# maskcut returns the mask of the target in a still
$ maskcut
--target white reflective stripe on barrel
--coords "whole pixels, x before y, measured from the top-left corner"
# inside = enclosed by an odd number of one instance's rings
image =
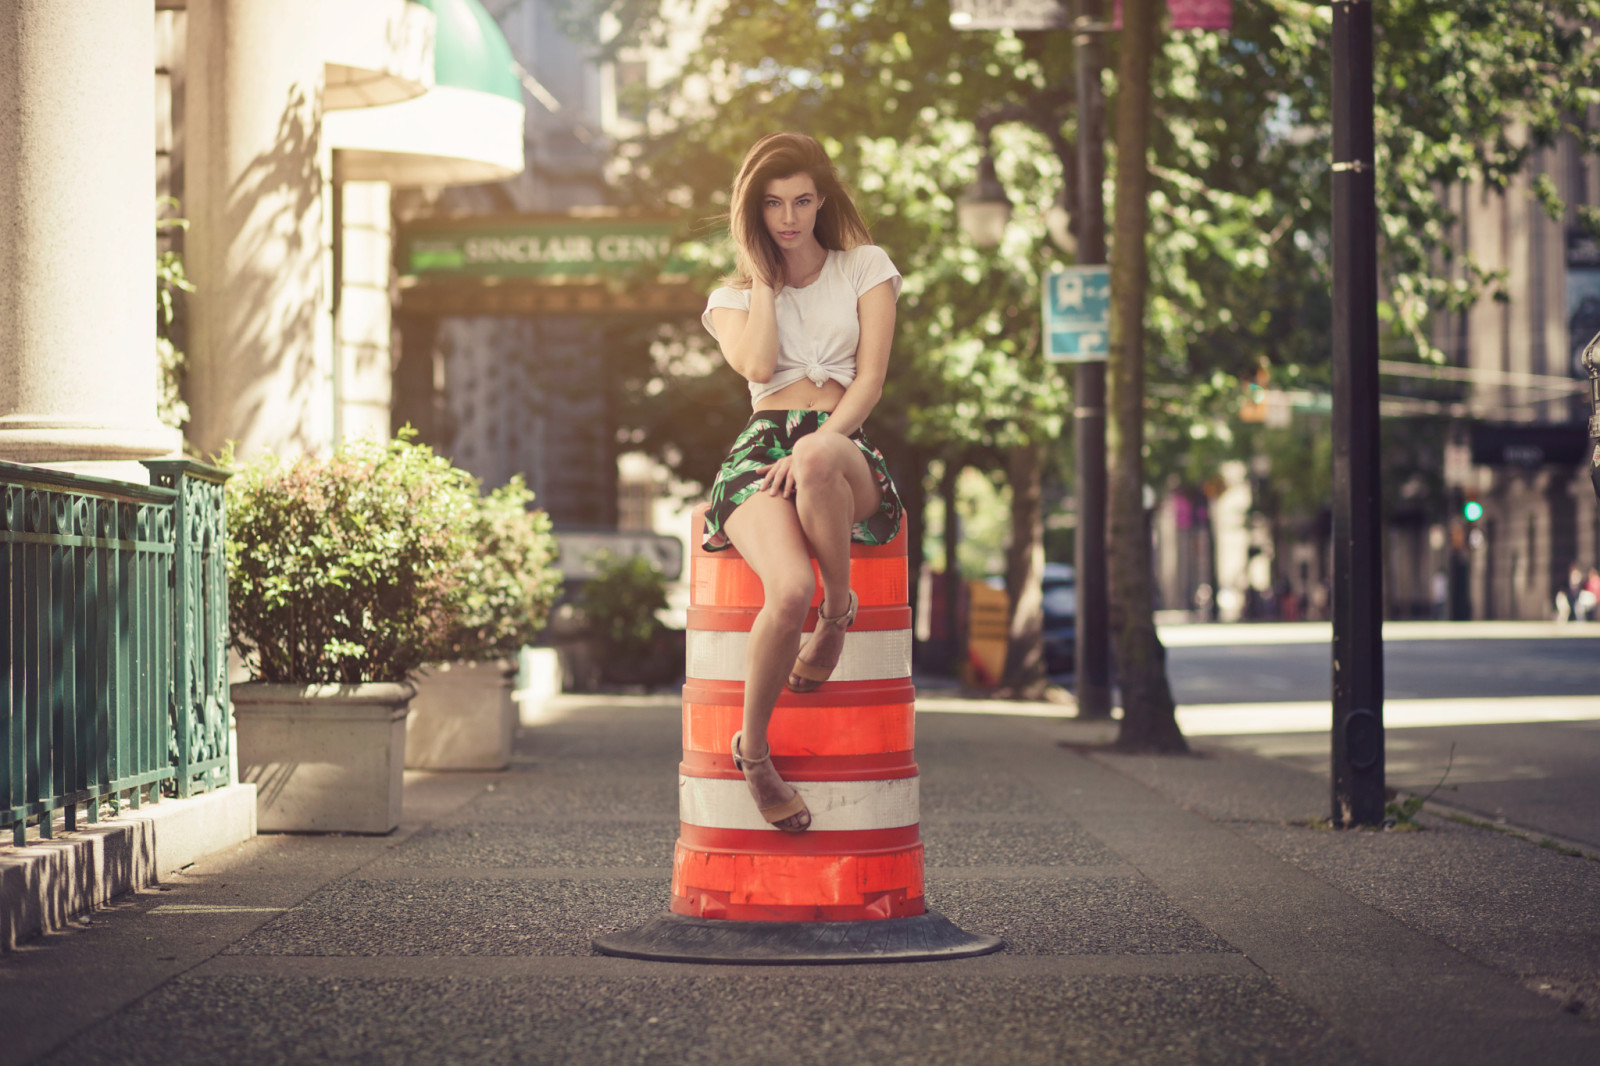
[[[840,682],[894,679],[912,676],[912,630],[858,631],[847,633],[840,660],[830,679]],[[745,678],[745,659],[749,632],[699,630],[689,629],[687,633],[686,675],[689,679],[741,681]]]
[[[917,777],[881,780],[851,781],[807,781],[791,782],[804,798],[812,815],[811,831],[852,831],[896,828],[919,824],[919,789]],[[744,780],[679,776],[680,818],[683,823],[707,828],[749,830],[776,829],[762,818]]]

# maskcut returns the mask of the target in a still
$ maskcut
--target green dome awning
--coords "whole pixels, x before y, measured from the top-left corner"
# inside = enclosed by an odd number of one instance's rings
[[[498,25],[477,0],[417,0],[434,12],[439,25],[436,41],[434,72],[437,84],[495,94],[521,105],[522,93],[511,51]]]

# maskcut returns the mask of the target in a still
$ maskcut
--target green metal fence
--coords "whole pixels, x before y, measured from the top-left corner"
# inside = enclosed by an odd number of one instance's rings
[[[23,844],[29,824],[37,823],[41,837],[51,837],[55,812],[62,811],[67,830],[76,828],[80,805],[93,824],[103,802],[140,804],[163,795],[183,796],[230,783],[224,483],[228,473],[199,463],[149,461],[150,486],[0,462],[0,807],[0,831],[9,826],[16,844]]]

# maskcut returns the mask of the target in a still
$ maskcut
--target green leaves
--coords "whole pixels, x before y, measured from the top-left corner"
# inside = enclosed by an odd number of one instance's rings
[[[531,509],[534,497],[519,474],[506,485],[479,499],[471,536],[477,548],[466,564],[466,595],[440,658],[479,661],[512,655],[523,645],[531,642],[544,627],[551,606],[560,588],[561,574],[553,564],[557,547],[547,514]]]
[[[242,466],[227,485],[231,640],[257,679],[274,682],[346,684],[402,680],[424,662],[446,658],[486,658],[506,653],[528,640],[543,624],[560,576],[549,566],[554,549],[546,516],[527,510],[531,495],[519,480],[482,498],[473,479],[405,434],[399,441],[353,441],[328,458],[304,457],[292,461],[266,456]]]
[[[621,558],[609,552],[600,552],[594,559],[597,576],[584,584],[579,601],[587,626],[604,646],[609,659],[622,660],[643,656],[651,647],[663,627],[655,612],[668,607],[663,574],[647,558],[640,556]]]

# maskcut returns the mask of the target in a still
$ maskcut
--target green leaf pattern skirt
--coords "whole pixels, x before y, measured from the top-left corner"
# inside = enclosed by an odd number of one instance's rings
[[[759,490],[763,467],[792,454],[795,444],[803,437],[818,430],[830,416],[828,412],[798,409],[756,411],[734,442],[713,483],[703,529],[703,548],[708,551],[724,550],[731,545],[723,527],[735,508]],[[898,534],[904,509],[881,452],[872,446],[860,428],[849,437],[860,448],[881,491],[879,509],[852,527],[852,541],[871,545],[887,544]]]

